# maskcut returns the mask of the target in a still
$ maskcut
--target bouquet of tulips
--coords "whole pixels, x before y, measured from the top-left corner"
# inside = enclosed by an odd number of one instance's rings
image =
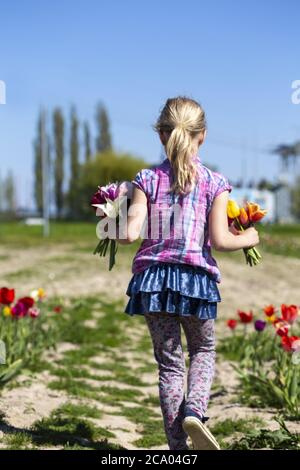
[[[228,200],[227,211],[228,221],[229,225],[233,224],[236,229],[243,231],[249,227],[254,226],[254,223],[258,222],[266,215],[267,211],[261,209],[259,205],[255,203],[247,202],[246,203],[245,207],[241,207],[233,200]],[[244,248],[243,251],[245,255],[246,263],[251,266],[256,265],[260,262],[261,256],[258,250],[254,247],[250,248]]]
[[[110,183],[105,186],[98,186],[98,190],[93,194],[91,201],[91,205],[96,208],[96,215],[101,218],[100,222],[105,222],[109,220],[114,222],[114,234],[104,231],[102,227],[98,224],[97,229],[97,235],[100,239],[100,240],[93,253],[105,257],[109,247],[109,270],[111,270],[115,263],[115,257],[118,247],[117,241],[115,238],[119,227],[120,217],[125,212],[127,217],[127,211],[132,197],[133,187],[131,182],[125,181],[120,183]]]

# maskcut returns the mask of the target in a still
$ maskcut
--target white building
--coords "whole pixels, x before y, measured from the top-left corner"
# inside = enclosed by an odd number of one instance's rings
[[[290,223],[294,222],[294,218],[291,213],[291,192],[288,186],[283,185],[275,191],[265,190],[267,189],[261,190],[254,188],[239,188],[233,187],[233,189],[229,196],[232,200],[233,198],[241,207],[247,201],[259,204],[262,209],[267,210],[266,216],[262,219],[262,223],[268,223],[272,222],[283,223]]]

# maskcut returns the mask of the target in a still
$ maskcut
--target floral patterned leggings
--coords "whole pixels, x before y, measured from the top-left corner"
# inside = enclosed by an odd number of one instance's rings
[[[166,436],[170,450],[188,449],[187,442],[187,436],[182,427],[182,422],[187,411],[192,411],[203,418],[207,408],[211,386],[214,374],[215,348],[214,319],[201,320],[193,316],[182,317],[178,316],[171,316],[164,312],[159,313],[146,313],[145,318],[151,335],[154,351],[154,356],[158,364],[159,374],[159,394]],[[181,323],[186,337],[190,362],[188,371],[187,384],[187,397],[185,398],[184,388],[185,376],[185,362],[181,340]]]

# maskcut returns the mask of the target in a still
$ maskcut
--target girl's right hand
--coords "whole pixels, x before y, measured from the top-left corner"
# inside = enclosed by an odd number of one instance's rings
[[[242,235],[245,241],[245,248],[250,248],[255,246],[259,244],[259,236],[258,231],[254,228],[256,227],[250,227],[246,229],[245,229]]]

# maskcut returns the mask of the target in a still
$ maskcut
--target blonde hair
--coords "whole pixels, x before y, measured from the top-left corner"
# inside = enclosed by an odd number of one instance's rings
[[[205,113],[200,104],[193,99],[183,96],[167,99],[158,119],[153,128],[156,132],[165,131],[171,134],[165,146],[166,154],[172,166],[174,175],[174,180],[169,191],[173,191],[184,194],[190,191],[196,182],[198,171],[197,164],[192,158],[195,152],[194,146],[192,139],[198,134],[205,131],[206,125]]]

